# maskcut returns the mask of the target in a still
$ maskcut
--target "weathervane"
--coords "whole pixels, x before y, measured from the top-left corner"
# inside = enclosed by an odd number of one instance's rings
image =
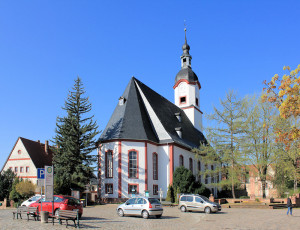
[[[186,26],[186,20],[184,20],[184,24],[185,38],[185,43],[187,39],[186,38],[186,29],[187,31]]]

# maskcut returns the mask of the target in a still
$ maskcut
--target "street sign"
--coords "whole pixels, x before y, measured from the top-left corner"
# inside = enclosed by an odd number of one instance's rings
[[[44,179],[45,177],[45,169],[43,168],[38,168],[37,171],[37,179]]]
[[[44,179],[37,179],[37,186],[41,188],[43,185],[44,187]]]
[[[45,199],[48,201],[53,201],[53,166],[45,166]]]

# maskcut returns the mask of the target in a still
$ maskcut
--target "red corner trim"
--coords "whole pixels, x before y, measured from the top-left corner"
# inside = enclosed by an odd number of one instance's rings
[[[173,183],[173,179],[174,163],[174,147],[173,145],[169,145],[169,150],[170,166],[170,173],[169,171],[170,179],[169,177],[170,185],[174,184]]]
[[[147,148],[147,142],[145,142],[145,190],[148,190],[148,163]]]
[[[180,108],[183,109],[185,109],[194,108],[202,114],[203,114],[203,112],[193,105],[192,106],[184,107]]]
[[[122,184],[121,171],[122,173],[121,168],[121,151],[122,153],[121,148],[121,141],[119,141],[118,146],[118,198],[121,198],[122,194]]]
[[[185,79],[180,79],[182,80],[177,81],[173,87],[174,90],[181,82],[186,82],[188,84],[194,85],[198,85],[198,88],[201,89],[201,85],[200,85],[199,81],[195,82],[189,82],[189,81]]]

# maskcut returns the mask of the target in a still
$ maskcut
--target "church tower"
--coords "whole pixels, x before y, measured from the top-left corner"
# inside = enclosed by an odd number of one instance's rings
[[[196,128],[200,131],[202,131],[202,113],[200,109],[200,97],[199,93],[201,86],[197,76],[193,71],[191,67],[191,63],[192,57],[189,53],[190,47],[187,43],[186,34],[186,27],[185,29],[185,42],[182,47],[183,53],[181,57],[181,69],[176,76],[175,81],[174,90],[175,100],[175,104],[183,110],[186,114],[194,126]]]

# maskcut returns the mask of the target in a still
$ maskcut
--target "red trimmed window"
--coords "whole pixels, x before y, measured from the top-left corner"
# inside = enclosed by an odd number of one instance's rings
[[[128,155],[128,177],[131,178],[138,178],[138,151],[134,150],[129,150]]]
[[[13,168],[11,167],[8,168],[12,171],[13,171]]]
[[[105,166],[106,178],[113,178],[113,152],[110,150],[108,150],[105,154],[105,160],[106,158]]]
[[[21,154],[21,150],[18,150],[18,154]]]
[[[199,102],[197,97],[196,100],[196,106],[199,106]]]
[[[184,159],[182,155],[180,155],[179,158],[179,166],[184,166]]]
[[[18,167],[15,167],[15,172],[18,172]]]
[[[185,104],[186,102],[186,96],[181,97],[179,98],[180,104]]]
[[[153,180],[158,180],[158,154],[154,152],[153,155]]]
[[[29,171],[29,166],[27,166],[26,169],[26,173],[30,172]]]
[[[20,167],[20,173],[23,173],[24,168],[22,167]]]
[[[139,194],[139,185],[137,184],[128,184],[128,194]]]
[[[153,185],[153,195],[158,195],[158,185]]]
[[[113,184],[105,184],[105,194],[113,194]]]
[[[193,159],[191,158],[189,158],[189,171],[190,169],[193,173]]]

